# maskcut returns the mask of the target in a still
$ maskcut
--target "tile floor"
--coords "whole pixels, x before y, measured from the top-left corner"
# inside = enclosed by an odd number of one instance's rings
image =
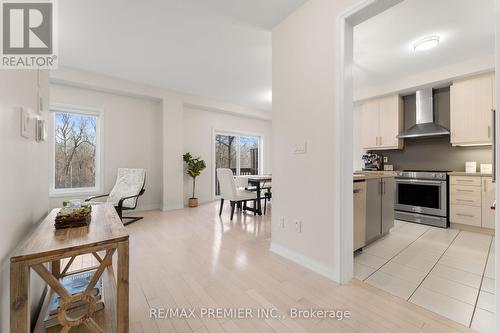
[[[492,236],[453,229],[443,229],[411,223],[397,221],[389,234],[367,247],[354,258],[354,274],[356,278],[462,324],[482,332],[493,332],[495,311],[494,291],[494,265],[495,257],[494,240]]]

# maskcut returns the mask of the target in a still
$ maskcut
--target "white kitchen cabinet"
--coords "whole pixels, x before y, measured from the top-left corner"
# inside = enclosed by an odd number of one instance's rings
[[[362,116],[362,143],[364,149],[376,149],[378,145],[379,139],[379,107],[378,100],[373,100],[363,103],[361,108]]]
[[[495,200],[495,185],[492,181],[492,177],[482,177],[482,227],[486,228],[495,229],[495,211],[490,208]]]
[[[403,121],[403,108],[401,96],[396,95],[392,95],[384,97],[373,99],[364,103],[361,108],[362,112],[362,140],[363,148],[367,150],[375,150],[402,149],[404,141],[397,138],[402,129]]]
[[[495,211],[490,208],[495,199],[495,184],[493,184],[491,177],[476,175],[466,176],[456,176],[452,175],[450,178],[450,222],[454,223],[465,224],[478,227],[494,229],[495,225]]]
[[[494,107],[494,74],[491,73],[453,82],[453,84],[450,89],[450,129],[451,133],[450,140],[452,144],[456,146],[465,145],[478,145],[491,144],[492,140],[492,115],[491,111]]]

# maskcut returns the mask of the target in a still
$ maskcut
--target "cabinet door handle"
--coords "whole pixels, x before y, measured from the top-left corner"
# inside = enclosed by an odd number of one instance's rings
[[[457,192],[466,192],[471,193],[474,191],[472,190],[466,190],[460,189],[456,189]]]
[[[471,202],[471,203],[475,201],[471,200],[463,199],[458,199],[458,198],[455,200],[462,202]]]
[[[457,216],[466,217],[468,217],[473,218],[474,216],[473,215],[465,214],[457,213]]]
[[[379,145],[382,145],[382,136],[378,137],[380,138],[379,141],[380,142]]]

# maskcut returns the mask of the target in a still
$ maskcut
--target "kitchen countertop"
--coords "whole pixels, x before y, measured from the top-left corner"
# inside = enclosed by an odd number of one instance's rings
[[[360,180],[376,179],[381,178],[388,178],[395,177],[395,174],[396,175],[394,171],[357,171],[353,173],[353,181]]]
[[[455,171],[453,172],[449,172],[448,175],[451,176],[463,176],[480,177],[492,177],[492,174],[490,173],[481,173],[479,172],[473,173],[459,172]]]

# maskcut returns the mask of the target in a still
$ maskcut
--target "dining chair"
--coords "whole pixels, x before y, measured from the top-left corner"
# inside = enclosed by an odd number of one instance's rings
[[[232,170],[227,168],[217,168],[217,177],[219,182],[221,199],[220,205],[219,216],[221,216],[225,199],[226,200],[230,200],[231,210],[230,220],[234,219],[233,218],[236,205],[240,205],[242,203],[246,206],[247,201],[254,201],[254,207],[256,207],[257,193],[243,189],[238,189]]]

